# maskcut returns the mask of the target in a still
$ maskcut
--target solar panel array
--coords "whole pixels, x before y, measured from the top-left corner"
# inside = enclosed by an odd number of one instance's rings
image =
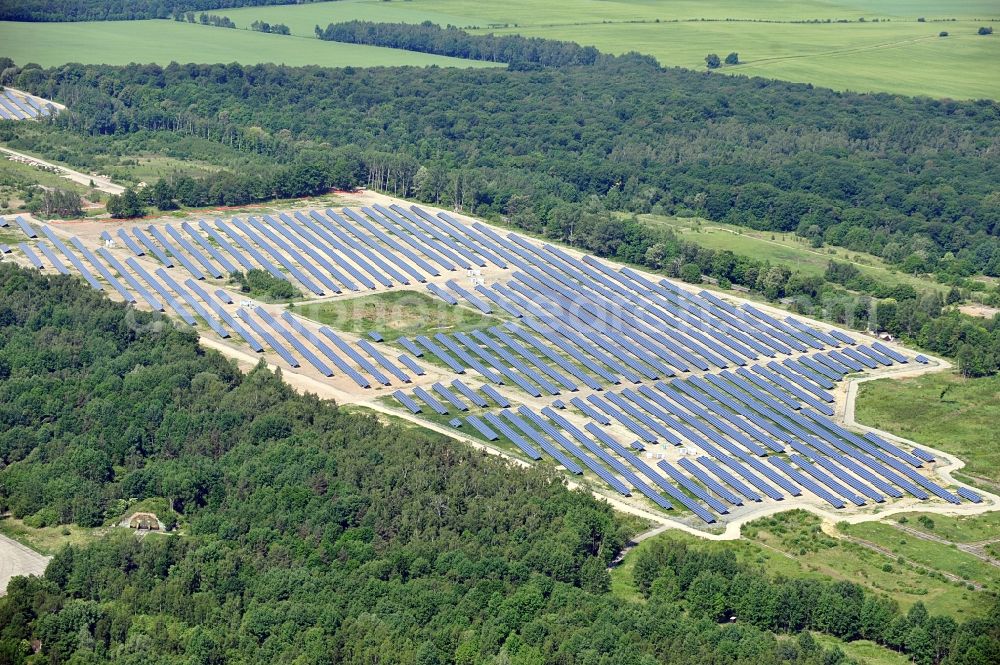
[[[3,89],[0,93],[0,120],[10,120],[14,121],[34,119],[53,115],[59,111],[50,101],[25,93],[16,93],[10,89]]]
[[[552,245],[537,245],[518,236],[412,207],[374,205],[365,208],[303,212],[118,230],[117,236],[132,255],[123,262],[104,247],[93,254],[75,237],[70,244],[97,271],[100,279],[45,225],[42,231],[58,252],[39,242],[40,258],[26,242],[20,246],[32,263],[71,273],[61,256],[96,289],[106,284],[128,302],[140,298],[154,310],[169,310],[191,325],[203,323],[224,339],[232,332],[256,352],[273,352],[290,367],[348,378],[360,388],[411,386],[391,394],[410,413],[437,414],[490,442],[504,440],[531,460],[548,459],[573,474],[592,473],[622,496],[641,495],[662,509],[684,509],[708,524],[745,503],[810,494],[838,509],[905,497],[974,502],[983,498],[965,487],[951,492],[919,471],[936,462],[926,450],[906,450],[873,434],[858,435],[834,423],[834,389],[848,374],[911,362],[906,355],[880,342],[863,343],[837,329],[820,329],[792,316],[777,317],[752,304],[736,305],[706,291],[696,293],[626,268],[616,269],[593,257],[578,258]],[[347,295],[400,287],[425,289],[453,307],[463,303],[496,322],[476,330],[435,331],[408,337],[369,331],[369,339],[352,340],[324,326],[261,305],[237,306],[227,291],[200,284],[238,269],[259,268],[316,296]],[[467,287],[459,274],[478,277],[481,269],[500,271],[491,284],[477,278]],[[30,239],[38,236],[35,228],[19,217],[17,223]],[[438,365],[424,384],[428,371],[413,357]],[[149,270],[138,262],[139,257],[162,265]],[[519,400],[539,401],[550,406],[529,408]],[[382,344],[397,345],[407,353],[390,352]]]

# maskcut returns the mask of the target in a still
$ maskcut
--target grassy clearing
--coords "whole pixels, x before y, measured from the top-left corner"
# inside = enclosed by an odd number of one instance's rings
[[[172,62],[226,63],[237,61],[244,64],[275,63],[297,66],[316,65],[331,67],[355,66],[360,67],[408,65],[418,66],[465,67],[491,66],[485,63],[385,48],[351,45],[320,41],[311,35],[307,38],[273,35],[243,30],[224,29],[165,20],[58,23],[28,23],[0,22],[0,40],[4,45],[4,54],[19,63],[36,62],[44,66],[57,66],[68,62],[120,65],[136,62],[150,62],[166,65]]]
[[[903,532],[891,525],[877,522],[870,522],[854,525],[845,525],[842,529],[844,533],[861,538],[885,547],[900,556],[930,569],[947,572],[967,580],[978,582],[989,590],[996,590],[1000,581],[1000,569],[952,546],[919,538]]]
[[[928,563],[908,558],[902,565],[897,560],[850,542],[830,537],[821,531],[819,518],[803,511],[794,510],[751,522],[743,528],[744,538],[738,541],[706,542],[688,534],[670,531],[644,542],[628,555],[623,563],[611,572],[613,591],[622,598],[638,598],[638,593],[632,583],[632,571],[637,551],[649,546],[656,539],[679,539],[704,549],[726,548],[733,551],[740,562],[765,568],[770,574],[796,578],[836,579],[855,582],[874,592],[888,595],[896,600],[904,611],[918,601],[922,601],[931,613],[950,615],[959,621],[984,614],[993,604],[993,595],[986,591],[973,591],[935,575],[936,565],[949,566],[941,569],[953,573],[954,561],[927,556]]]
[[[916,530],[957,543],[974,543],[1000,537],[1000,512],[991,512],[980,515],[956,517],[925,513],[909,513],[905,515],[907,527]],[[919,521],[922,516],[932,520],[933,527],[928,527],[926,523]],[[894,517],[897,522],[905,516]]]
[[[906,665],[912,662],[909,658],[902,654],[867,640],[860,640],[852,642],[847,642],[832,636],[817,632],[812,634],[817,643],[826,649],[838,648],[849,658],[867,665]]]
[[[502,319],[498,316],[488,316],[463,305],[451,306],[436,298],[418,291],[403,289],[357,297],[296,306],[295,310],[297,314],[346,332],[361,334],[378,330],[388,341],[401,336],[433,335],[439,332],[452,333],[484,328],[498,324]]]
[[[715,250],[728,250],[738,254],[768,261],[808,275],[823,275],[831,261],[850,262],[856,265],[861,272],[884,283],[898,283],[911,285],[919,291],[935,290],[944,293],[948,287],[929,279],[901,273],[889,266],[879,257],[838,247],[826,246],[819,248],[812,248],[808,241],[792,233],[760,231],[717,222],[709,222],[700,218],[683,218],[641,214],[640,219],[648,224],[666,226],[674,230],[680,238]]]
[[[339,2],[221,11],[243,27],[257,19],[288,24],[294,34],[312,36],[313,26],[351,20],[418,23],[425,20],[484,32],[507,33],[575,41],[612,53],[634,50],[655,56],[663,65],[703,70],[705,54],[738,52],[743,64],[721,70],[726,73],[784,79],[843,89],[958,98],[997,98],[1000,94],[1000,81],[988,67],[970,67],[969,62],[994,62],[1000,54],[1000,37],[981,37],[975,34],[979,26],[997,22],[996,5],[985,0],[963,0],[943,6],[924,0],[885,0],[874,7],[864,3],[830,3],[819,0],[797,0],[793,2],[730,0],[707,3],[685,0],[662,3],[645,0],[557,0],[542,4],[528,0],[512,0],[502,3],[483,3],[472,0],[414,0],[410,2],[383,2],[379,0],[343,0]],[[937,37],[943,29],[950,37]]]
[[[1000,441],[996,433],[1000,417],[1000,376],[966,379],[951,373],[934,373],[906,379],[888,379],[866,382],[860,385],[856,406],[856,418],[860,422],[951,453],[966,461],[965,472],[1000,482]]]
[[[98,538],[103,533],[103,529],[95,529],[80,527],[76,525],[68,525],[34,528],[26,526],[22,520],[3,515],[0,519],[0,533],[36,551],[46,555],[53,555],[66,545],[85,545]]]

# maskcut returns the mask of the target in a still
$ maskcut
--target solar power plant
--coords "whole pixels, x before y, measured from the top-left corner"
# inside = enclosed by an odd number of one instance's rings
[[[338,387],[338,399],[372,405],[415,420],[448,415],[451,425],[527,462],[555,465],[593,489],[647,511],[663,511],[692,527],[738,519],[761,505],[797,498],[829,511],[856,512],[900,500],[968,505],[984,501],[979,493],[937,473],[944,455],[840,423],[846,377],[932,361],[889,342],[872,340],[762,305],[751,304],[467,220],[461,216],[396,202],[337,209],[291,211],[222,220],[156,224],[100,233],[104,247],[90,248],[85,237],[64,241],[45,223],[38,229],[21,216],[14,220],[30,241],[18,245],[30,264],[80,276],[96,288],[108,287],[138,306],[167,312],[227,340],[225,344],[279,357],[290,370]],[[309,320],[308,303],[354,299],[389,289],[432,295],[449,305],[438,311],[472,313],[483,323],[426,325],[402,335],[391,319],[345,333]],[[302,287],[302,306],[260,305],[237,294],[225,280],[232,271],[258,269]]]

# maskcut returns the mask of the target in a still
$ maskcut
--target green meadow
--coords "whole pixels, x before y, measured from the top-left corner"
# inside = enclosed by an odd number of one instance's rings
[[[332,67],[414,66],[469,67],[492,66],[486,63],[419,53],[404,50],[326,42],[311,37],[284,36],[161,20],[61,23],[40,23],[0,22],[0,55],[7,56],[22,64],[35,62],[47,67],[71,62],[120,65],[135,62],[165,64],[172,62],[222,63],[239,62],[244,64],[275,63],[295,66],[316,65]]]
[[[856,405],[856,418],[859,422],[956,455],[967,463],[962,471],[994,481],[1000,481],[1000,441],[997,437],[997,425],[1000,421],[1000,376],[967,379],[952,373],[938,372],[905,379],[884,379],[860,384]]]
[[[1000,60],[1000,35],[976,36],[977,27],[1000,23],[1000,7],[982,0],[963,0],[943,5],[922,0],[882,0],[868,3],[797,0],[791,2],[728,0],[706,3],[687,0],[660,2],[653,0],[554,0],[545,3],[523,0],[487,4],[470,0],[415,0],[385,2],[381,0],[343,0],[302,5],[219,10],[243,28],[258,19],[273,23],[286,23],[296,35],[312,36],[314,26],[352,20],[388,22],[431,22],[441,25],[453,25],[481,33],[518,34],[580,42],[613,54],[636,50],[654,56],[664,65],[703,70],[705,54],[738,52],[743,65],[723,68],[719,72],[806,82],[842,90],[875,91],[957,98],[1000,98],[1000,77],[995,63]],[[943,30],[950,34],[945,39],[937,35]]]

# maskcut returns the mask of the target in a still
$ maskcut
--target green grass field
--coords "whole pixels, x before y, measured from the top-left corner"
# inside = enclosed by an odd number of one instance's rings
[[[1000,421],[1000,376],[966,379],[951,373],[932,373],[909,379],[888,379],[866,382],[860,385],[856,406],[856,419],[860,422],[954,454],[966,462],[965,472],[1000,482],[1000,440],[997,436],[997,425]]]
[[[817,643],[825,648],[831,649],[837,647],[849,658],[866,665],[907,665],[912,662],[909,658],[902,654],[877,644],[869,640],[859,640],[852,642],[847,642],[832,636],[821,633],[812,633]]]
[[[817,249],[810,246],[809,242],[793,233],[776,233],[703,220],[699,218],[682,218],[651,215],[640,215],[641,220],[652,225],[670,226],[682,239],[713,249],[731,251],[738,254],[768,261],[808,275],[823,275],[831,260],[854,263],[861,271],[882,283],[901,283],[911,285],[919,291],[935,290],[944,293],[948,287],[932,280],[901,273],[890,267],[879,257],[838,247],[826,246]]]
[[[343,331],[359,334],[374,330],[379,332],[389,341],[401,336],[433,335],[439,332],[454,333],[496,325],[501,319],[495,316],[486,316],[464,305],[452,306],[437,298],[415,290],[397,290],[364,296],[295,306],[295,313]]]
[[[962,0],[944,5],[923,0],[882,0],[870,3],[814,0],[776,1],[721,0],[716,2],[633,0],[556,0],[546,3],[521,0],[487,4],[472,0],[413,0],[405,2],[384,2],[380,0],[344,0],[287,7],[248,8],[220,11],[244,27],[256,19],[287,24],[296,35],[311,35],[315,25],[352,20],[449,24],[482,32],[512,33],[580,42],[613,54],[633,50],[655,56],[664,65],[703,70],[705,54],[739,52],[742,64],[719,71],[811,83],[843,90],[876,91],[958,98],[1000,98],[1000,80],[994,68],[969,64],[996,62],[1000,55],[1000,35],[981,37],[975,34],[979,26],[1000,22],[1000,8],[986,0]],[[937,37],[943,29],[950,37]]]
[[[298,66],[315,65],[334,67],[352,66],[361,67],[408,65],[418,66],[465,67],[491,66],[485,63],[392,49],[324,42],[312,37],[283,36],[160,20],[63,23],[24,23],[0,22],[0,54],[13,58],[18,63],[36,62],[44,66],[57,66],[68,62],[121,65],[136,62],[166,64],[171,62],[226,63],[237,61],[245,64],[274,63]]]
[[[907,527],[957,543],[974,543],[1000,537],[1000,512],[994,511],[980,515],[960,516],[950,516],[922,513],[910,513],[892,518],[897,522],[905,516]],[[932,521],[933,527],[929,527],[918,519],[925,516]]]

